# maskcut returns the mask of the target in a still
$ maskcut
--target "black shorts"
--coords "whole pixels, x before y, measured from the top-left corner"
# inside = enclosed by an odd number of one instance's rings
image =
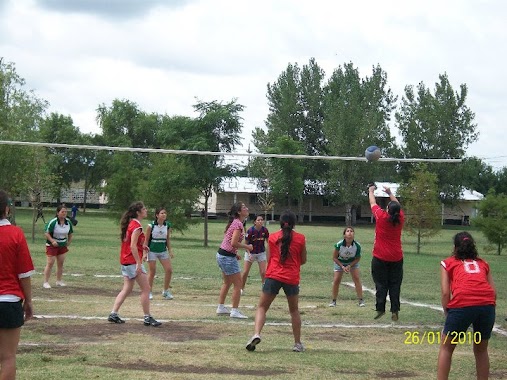
[[[22,305],[22,301],[17,302],[0,302],[0,316],[1,314],[0,323],[0,328],[4,328],[9,329],[22,327],[24,323],[24,313]]]
[[[266,278],[262,290],[265,293],[278,295],[280,288],[283,288],[284,292],[287,297],[294,296],[299,294],[299,285],[292,285],[281,282],[270,278]]]

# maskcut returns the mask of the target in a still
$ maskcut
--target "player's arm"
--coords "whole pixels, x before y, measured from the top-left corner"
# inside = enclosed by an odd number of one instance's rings
[[[391,201],[395,201],[395,202],[399,203],[398,199],[395,197],[391,190],[388,186],[384,186],[384,192],[387,193]]]
[[[447,314],[447,306],[450,300],[450,284],[449,277],[448,273],[444,267],[441,267],[441,303],[445,314]]]
[[[137,229],[133,231],[131,238],[131,244],[130,246],[132,254],[138,266],[142,264],[142,257],[139,256],[139,253],[137,247],[137,243],[142,230],[142,228],[137,228]]]
[[[147,237],[143,243],[143,251],[145,251],[149,250],[148,242],[150,239],[148,238]],[[149,237],[151,236],[152,230],[151,224],[149,224],[146,229],[146,236]]]
[[[301,265],[305,264],[307,261],[307,255],[306,240],[305,240],[302,248],[301,257]]]

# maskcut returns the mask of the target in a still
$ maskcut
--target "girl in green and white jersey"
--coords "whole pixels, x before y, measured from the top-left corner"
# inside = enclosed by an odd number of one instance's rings
[[[171,259],[174,257],[170,242],[170,237],[172,224],[167,219],[167,210],[164,208],[158,208],[155,212],[155,220],[147,226],[146,233],[147,238],[145,244],[149,249],[148,255],[149,273],[150,299],[153,299],[152,290],[154,279],[156,272],[156,264],[158,259],[162,265],[165,273],[164,278],[164,289],[161,296],[165,299],[170,300],[174,298],[170,290],[170,283],[173,271]]]

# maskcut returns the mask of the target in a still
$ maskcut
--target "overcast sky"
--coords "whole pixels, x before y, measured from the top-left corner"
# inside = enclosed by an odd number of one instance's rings
[[[505,65],[507,54],[507,2],[500,0],[397,1],[250,0],[0,0],[0,56],[7,62],[14,62],[19,75],[26,79],[26,87],[50,103],[50,111],[69,115],[83,132],[100,132],[95,120],[97,105],[110,105],[115,98],[133,100],[143,111],[195,117],[192,106],[197,101],[229,101],[235,98],[247,108],[243,112],[245,149],[254,127],[262,127],[267,116],[266,85],[275,81],[289,63],[306,64],[312,56],[329,76],[335,68],[349,62],[358,67],[362,76],[370,75],[372,66],[379,64],[388,73],[388,84],[400,99],[405,86],[422,82],[433,91],[439,75],[446,72],[454,89],[465,83],[469,89],[467,104],[475,113],[480,137],[466,152],[481,158],[496,168],[507,166],[505,121],[507,117],[507,72]]]

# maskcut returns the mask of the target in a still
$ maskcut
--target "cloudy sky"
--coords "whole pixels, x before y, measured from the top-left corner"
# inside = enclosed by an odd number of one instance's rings
[[[95,120],[97,105],[110,105],[114,98],[133,100],[143,111],[174,115],[195,116],[192,106],[197,101],[229,101],[235,98],[244,105],[245,149],[254,127],[263,126],[267,115],[266,85],[275,81],[289,63],[306,64],[312,56],[328,75],[339,66],[352,61],[364,76],[369,75],[373,66],[378,64],[387,72],[390,88],[401,98],[405,86],[424,82],[432,91],[439,74],[446,72],[454,89],[465,83],[469,89],[467,104],[475,113],[480,137],[466,152],[481,158],[496,168],[507,166],[505,123],[507,119],[507,72],[505,65],[507,54],[507,2],[502,0],[394,1],[282,0],[0,0],[0,56],[7,62],[14,62],[19,75],[26,79],[26,87],[50,103],[50,111],[70,115],[82,132],[100,132]]]

